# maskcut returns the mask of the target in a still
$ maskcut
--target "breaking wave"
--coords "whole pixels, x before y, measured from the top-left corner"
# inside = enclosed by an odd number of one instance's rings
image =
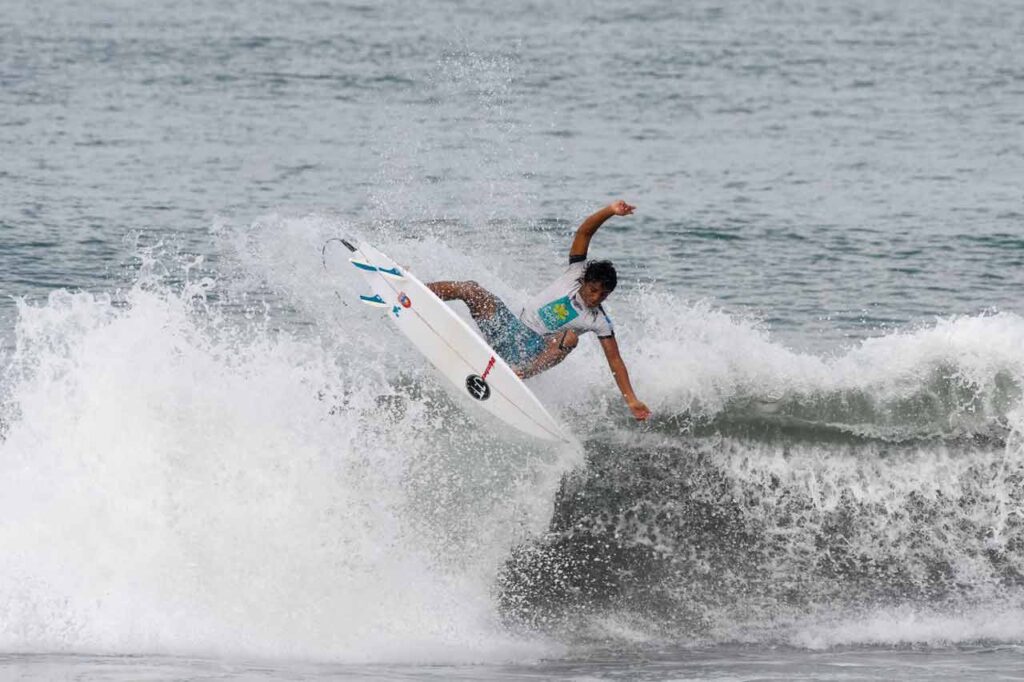
[[[636,425],[620,403],[596,344],[584,343],[570,360],[531,383],[540,397],[567,421],[581,443],[558,450],[517,437],[453,397],[399,336],[384,333],[371,312],[353,304],[357,281],[335,281],[320,268],[319,247],[327,237],[361,231],[330,216],[272,216],[248,228],[216,227],[222,254],[214,264],[142,248],[129,287],[105,295],[59,291],[42,301],[20,301],[13,344],[4,357],[0,493],[0,648],[10,651],[188,652],[358,660],[490,660],[551,655],[567,643],[598,639],[685,642],[769,641],[816,648],[850,643],[1022,638],[1024,555],[1024,406],[1024,320],[1009,313],[953,318],[869,340],[826,356],[798,353],[776,342],[764,326],[641,284],[610,303],[634,385],[656,414],[650,425]],[[455,276],[478,279],[514,304],[532,290],[508,262],[485,267],[471,245],[453,248],[425,227],[398,234],[384,224],[365,234],[425,279]],[[977,614],[990,606],[1003,616],[985,623]]]

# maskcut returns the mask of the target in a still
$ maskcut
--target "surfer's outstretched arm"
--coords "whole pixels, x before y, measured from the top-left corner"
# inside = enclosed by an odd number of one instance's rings
[[[599,339],[618,387],[631,411],[636,419],[642,421],[648,418],[651,413],[647,406],[637,398],[631,385],[627,369],[618,349],[617,342],[614,336]]]
[[[591,239],[600,227],[610,218],[616,215],[623,216],[632,214],[636,208],[622,200],[618,200],[587,217],[577,230],[569,252],[570,262],[584,260],[587,255]]]

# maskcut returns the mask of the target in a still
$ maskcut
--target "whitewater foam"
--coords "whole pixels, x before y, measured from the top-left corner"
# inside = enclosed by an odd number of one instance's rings
[[[4,607],[0,647],[8,651],[168,652],[372,660],[476,660],[549,651],[545,645],[508,636],[496,623],[490,597],[491,576],[510,545],[539,526],[562,464],[556,452],[538,453],[527,445],[500,448],[474,461],[472,450],[491,443],[457,420],[448,424],[470,451],[424,435],[458,409],[444,408],[445,396],[400,395],[411,408],[381,429],[380,398],[396,391],[378,378],[381,369],[346,360],[346,329],[335,327],[333,342],[276,331],[262,321],[226,317],[202,295],[216,286],[211,280],[176,291],[144,278],[119,298],[55,291],[43,305],[18,304],[17,346],[6,377],[7,434],[0,447],[0,602]]]

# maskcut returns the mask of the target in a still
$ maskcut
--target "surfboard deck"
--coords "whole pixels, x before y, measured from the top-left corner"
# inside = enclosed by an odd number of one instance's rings
[[[567,433],[511,368],[468,323],[410,272],[366,242],[355,243],[344,239],[331,239],[323,246],[326,267],[327,248],[346,248],[350,262],[370,287],[370,293],[358,297],[364,304],[381,309],[397,328],[460,393],[504,422],[525,433],[544,440],[570,442]]]

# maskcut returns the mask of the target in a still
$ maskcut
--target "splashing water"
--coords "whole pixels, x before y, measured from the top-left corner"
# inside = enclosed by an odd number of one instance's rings
[[[541,453],[531,444],[494,442],[432,383],[409,389],[421,374],[415,369],[402,381],[384,380],[390,373],[357,333],[336,323],[313,335],[273,330],[274,320],[228,315],[209,299],[217,284],[208,278],[173,288],[161,282],[150,259],[130,289],[117,297],[56,291],[41,305],[18,304],[17,342],[6,371],[5,437],[0,447],[0,602],[3,606],[0,646],[9,651],[203,652],[366,660],[414,657],[468,659],[544,650],[506,635],[496,625],[489,595],[494,572],[514,541],[542,521],[557,475],[573,453]]]

